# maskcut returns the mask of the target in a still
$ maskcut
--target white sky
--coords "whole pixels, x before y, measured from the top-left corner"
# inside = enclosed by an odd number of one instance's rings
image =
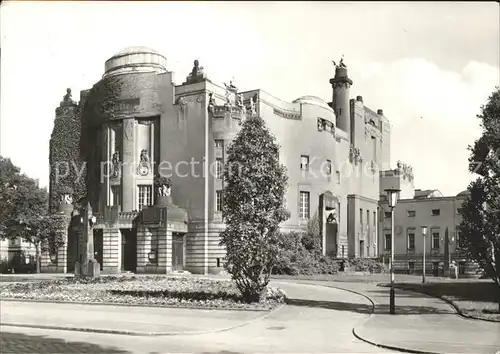
[[[275,96],[290,101],[302,95],[315,95],[331,102],[331,87],[328,81],[333,74],[332,60],[338,60],[343,52],[352,79],[351,98],[362,94],[365,104],[374,110],[381,108],[392,123],[391,156],[393,165],[399,159],[413,166],[417,188],[436,188],[446,195],[453,195],[465,189],[471,178],[467,170],[468,146],[481,134],[476,114],[499,82],[499,57],[500,47],[499,5],[493,2],[445,3],[415,3],[241,2],[226,3],[192,2],[137,3],[131,2],[4,2],[1,6],[1,110],[0,153],[9,158],[26,173],[47,186],[49,141],[56,109],[68,86],[73,89],[73,99],[79,100],[79,90],[90,88],[101,78],[105,60],[124,47],[138,45],[154,48],[165,55],[179,85],[191,70],[193,60],[198,59],[211,80],[220,83],[235,77],[239,90],[263,89]]]

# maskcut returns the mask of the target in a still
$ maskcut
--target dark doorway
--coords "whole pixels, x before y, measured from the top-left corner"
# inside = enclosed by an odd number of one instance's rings
[[[67,273],[73,273],[75,270],[75,265],[78,260],[78,235],[76,229],[76,227],[71,227],[68,229],[67,250]]]
[[[336,223],[326,223],[325,226],[326,236],[325,234],[326,240],[326,254],[329,255],[337,256],[337,246],[338,224]]]
[[[102,272],[103,268],[103,229],[94,229],[93,232],[94,253],[94,257],[100,265],[100,269]]]
[[[173,270],[183,270],[184,268],[185,238],[185,234],[178,233],[174,233],[172,239],[172,266]]]
[[[136,272],[137,262],[137,229],[120,229],[121,235],[121,272]]]

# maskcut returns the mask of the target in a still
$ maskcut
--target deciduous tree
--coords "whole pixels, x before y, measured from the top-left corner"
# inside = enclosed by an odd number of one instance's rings
[[[471,155],[469,159],[469,171],[478,175],[477,179],[470,184],[468,188],[469,194],[464,201],[461,212],[462,216],[462,221],[459,228],[462,234],[460,245],[470,258],[478,263],[488,276],[492,278],[498,286],[498,299],[500,312],[500,89],[497,88],[489,98],[487,104],[481,107],[481,114],[477,116],[481,120],[482,136],[470,147]]]
[[[48,214],[48,194],[45,188],[39,188],[38,181],[20,173],[19,168],[15,167],[9,159],[1,158],[0,163],[0,169],[2,172],[0,179],[2,186],[0,190],[0,199],[2,202],[0,225],[2,225],[0,237],[11,239],[19,237],[35,246],[36,253],[35,258],[36,260],[37,272],[40,272],[40,259],[42,250],[48,249],[54,252],[61,246],[64,241],[63,219],[58,214]]]
[[[246,120],[242,125],[241,129],[228,150],[228,156],[224,171],[225,186],[223,198],[223,215],[226,226],[226,230],[221,233],[221,245],[225,246],[227,252],[225,266],[245,299],[250,302],[259,300],[259,296],[269,282],[270,275],[279,250],[279,224],[289,218],[289,213],[284,207],[284,194],[286,190],[288,178],[284,166],[279,163],[279,148],[274,137],[268,130],[262,118],[255,117]]]

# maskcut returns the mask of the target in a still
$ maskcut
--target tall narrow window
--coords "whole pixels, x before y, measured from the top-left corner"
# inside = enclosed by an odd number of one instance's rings
[[[369,221],[370,217],[370,213],[368,209],[366,212],[366,225],[369,225],[370,223]]]
[[[374,210],[373,215],[373,225],[376,226],[376,213]]]
[[[440,236],[439,232],[433,232],[432,235],[432,249],[439,249],[440,240]]]
[[[216,212],[222,212],[222,211],[223,203],[222,205],[223,191],[221,190],[217,190],[216,193]]]
[[[339,184],[341,183],[341,180],[340,171],[336,171],[336,183]]]
[[[218,148],[223,148],[224,144],[224,140],[220,139],[216,139],[215,142],[215,147]]]
[[[112,204],[110,205],[114,206],[118,206],[121,205],[120,190],[120,186],[111,186],[111,190],[112,196],[111,200]]]
[[[407,244],[408,250],[415,250],[415,235],[412,231],[411,233],[408,233],[408,246]]]
[[[332,173],[332,164],[331,160],[325,160],[327,161],[326,168],[326,172],[327,176],[330,176]]]
[[[142,210],[144,207],[149,206],[152,204],[152,186],[150,185],[138,185],[138,210]]]
[[[308,170],[309,168],[309,156],[305,155],[301,155],[301,159],[300,166],[301,170]]]
[[[217,158],[216,161],[216,169],[215,174],[217,179],[221,179],[223,176],[223,159],[221,158]]]
[[[299,217],[302,219],[309,219],[310,215],[309,216],[310,208],[310,204],[309,206],[310,200],[310,193],[308,192],[302,192],[301,190],[300,194],[300,198]]]
[[[154,230],[151,234],[151,253],[155,254],[154,255],[154,257],[149,257],[150,263],[156,264],[158,261],[159,236],[157,230]]]
[[[363,210],[361,207],[359,210],[359,221],[362,226],[363,224]]]
[[[373,158],[372,160],[376,162],[377,160],[377,142],[376,137],[372,136],[371,135],[372,147],[372,154]]]
[[[386,233],[385,236],[385,250],[391,250],[392,246],[391,234],[390,233]]]

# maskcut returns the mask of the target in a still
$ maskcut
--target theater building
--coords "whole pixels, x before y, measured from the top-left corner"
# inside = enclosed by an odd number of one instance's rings
[[[381,108],[373,110],[364,105],[362,96],[351,97],[352,81],[343,62],[336,66],[333,78],[325,78],[325,84],[332,86],[331,103],[309,94],[288,103],[260,89],[241,91],[231,83],[223,85],[213,82],[197,61],[182,84],[174,84],[167,60],[162,54],[146,47],[129,47],[106,60],[103,78],[91,88],[80,92],[80,102],[73,102],[70,90],[57,109],[50,154],[51,166],[50,198],[52,211],[70,213],[77,197],[64,192],[65,188],[77,189],[73,178],[53,178],[56,164],[70,159],[86,161],[86,192],[91,214],[81,218],[72,210],[72,230],[81,222],[92,219],[93,253],[103,273],[133,272],[158,273],[185,271],[196,273],[216,273],[222,270],[224,250],[219,244],[219,234],[224,228],[221,211],[225,183],[222,172],[228,146],[239,131],[242,122],[255,116],[261,116],[281,147],[280,160],[286,167],[289,179],[285,206],[291,213],[291,218],[282,224],[282,231],[304,230],[309,219],[317,213],[321,219],[324,253],[337,257],[377,257],[381,248],[378,244],[378,205],[380,193],[380,170],[390,165],[390,125]],[[78,256],[77,237],[70,230],[67,243],[56,256],[46,257],[44,271],[73,272]],[[76,136],[78,143],[67,141],[67,149],[55,149],[55,139],[67,125],[73,127],[64,134]],[[155,184],[155,177],[169,171],[172,185]]]

